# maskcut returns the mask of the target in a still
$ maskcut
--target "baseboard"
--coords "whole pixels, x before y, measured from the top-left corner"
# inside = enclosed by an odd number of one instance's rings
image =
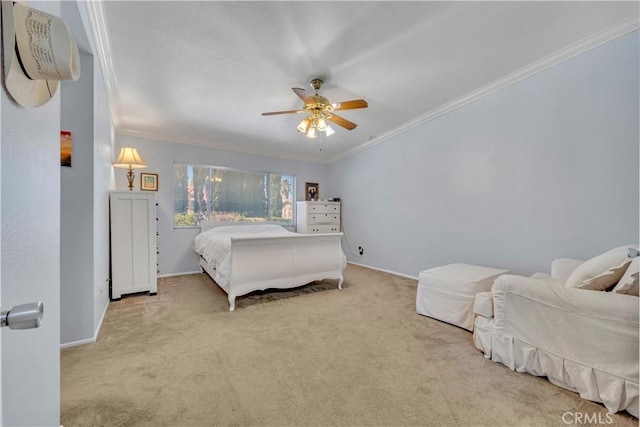
[[[183,272],[175,273],[171,273],[159,275],[156,277],[161,278],[162,278],[178,276],[184,275],[199,274],[203,272],[200,270],[196,270],[198,271]]]
[[[61,344],[60,347],[61,349],[73,347],[88,344],[97,342],[96,341],[96,336],[94,336],[94,337],[82,340],[75,341]]]
[[[107,312],[109,306],[109,302],[108,300],[106,304],[94,334],[93,337],[81,340],[71,342],[67,343],[62,343],[60,346],[61,349],[78,346],[93,343],[97,341],[102,324]]]
[[[416,281],[420,279],[418,277],[405,274],[385,269],[375,267],[350,261],[347,261],[348,264],[352,264],[358,266],[374,270],[379,271],[386,273],[391,274],[405,278],[416,280]]]
[[[107,305],[106,303],[102,314],[97,326],[94,336],[94,342],[96,341],[98,336],[105,317],[109,306],[110,302],[111,301],[107,300]]]

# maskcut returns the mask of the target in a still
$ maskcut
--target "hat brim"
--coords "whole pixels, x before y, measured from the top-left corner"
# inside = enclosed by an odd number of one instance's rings
[[[16,50],[15,27],[14,23],[13,2],[9,1],[2,1],[2,41],[5,79],[4,80],[6,89],[14,100],[23,107],[30,108],[38,107],[48,102],[55,94],[58,88],[60,82],[53,80],[32,80],[27,77],[20,66],[17,55]]]

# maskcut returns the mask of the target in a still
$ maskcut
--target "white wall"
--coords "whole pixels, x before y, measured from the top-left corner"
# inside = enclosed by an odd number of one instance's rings
[[[112,164],[114,138],[109,105],[103,76],[96,60],[94,64],[94,104],[93,108],[94,118],[93,148],[94,152],[93,165],[94,165],[93,176],[94,187],[93,196],[93,239],[94,243],[93,254],[94,275],[93,286],[93,326],[94,334],[97,333],[109,302],[108,282],[107,281],[110,276],[109,207],[109,189],[115,189],[115,181]]]
[[[576,57],[464,107],[329,166],[329,191],[343,199],[343,226],[354,253],[359,245],[364,247],[364,257],[346,254],[355,262],[414,276],[426,268],[456,262],[502,267],[524,274],[548,270],[551,260],[557,257],[588,258],[612,247],[637,241],[638,232],[639,86],[639,45],[637,31]]]
[[[2,310],[2,261],[2,228],[2,198],[1,194],[2,184],[1,172],[0,175],[0,310]],[[2,333],[0,327],[0,426],[3,425],[4,415],[3,407],[2,388],[3,381],[2,374]],[[2,116],[2,104],[4,104],[4,97],[7,95],[0,89],[0,131],[1,133]],[[0,133],[0,166],[2,163],[2,136]]]
[[[3,308],[34,301],[43,301],[45,308],[43,325],[38,329],[18,331],[9,330],[2,331],[2,401],[4,425],[59,425],[60,395],[59,367],[60,319],[60,157],[59,146],[60,118],[60,96],[56,95],[47,105],[34,109],[23,109],[11,101],[3,86],[0,90],[1,114],[1,195],[2,199],[1,230],[2,259],[1,278]],[[32,2],[30,6],[60,16],[60,1]]]
[[[318,182],[320,187],[320,198],[332,196],[326,191],[327,175],[327,165],[317,164],[221,150],[192,145],[180,144],[126,135],[116,134],[116,154],[122,146],[136,147],[149,168],[135,170],[135,191],[140,189],[140,172],[159,173],[159,190],[156,198],[159,204],[157,215],[159,219],[158,225],[159,265],[160,274],[171,274],[198,271],[198,259],[193,250],[193,240],[197,233],[198,229],[173,229],[174,190],[173,175],[173,161],[197,164],[202,164],[254,171],[290,173],[296,175],[296,200],[304,200],[304,182]],[[127,190],[126,170],[119,168],[116,172],[116,189]]]

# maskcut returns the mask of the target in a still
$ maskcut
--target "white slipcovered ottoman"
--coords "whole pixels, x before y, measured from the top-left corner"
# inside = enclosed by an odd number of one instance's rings
[[[416,312],[463,328],[471,331],[473,330],[474,316],[473,306],[476,293],[489,291],[495,279],[499,276],[510,271],[505,270],[459,263],[455,263],[430,269],[420,272],[416,300]]]

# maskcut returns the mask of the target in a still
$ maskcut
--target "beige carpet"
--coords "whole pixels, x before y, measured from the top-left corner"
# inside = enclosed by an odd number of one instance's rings
[[[111,303],[97,343],[62,351],[62,425],[155,426],[255,425],[260,426],[563,426],[564,412],[597,414],[604,425],[637,426],[637,420],[626,413],[614,415],[609,425],[604,406],[580,399],[577,394],[554,386],[545,379],[511,371],[505,366],[488,361],[475,349],[469,332],[415,313],[415,281],[351,265],[346,268],[344,290],[336,290],[335,281],[325,281],[294,291],[261,293],[238,298],[236,312],[228,313],[226,295],[205,274],[160,279],[157,296],[137,295]]]

